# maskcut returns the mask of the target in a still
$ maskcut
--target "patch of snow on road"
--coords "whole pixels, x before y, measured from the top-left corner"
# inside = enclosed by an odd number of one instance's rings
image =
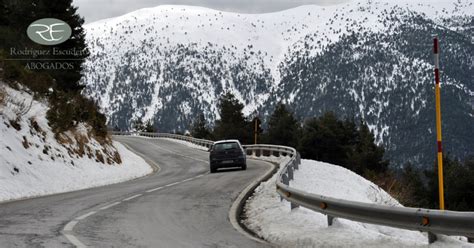
[[[426,247],[428,243],[426,234],[420,232],[362,223],[336,218],[332,226],[327,227],[327,216],[302,207],[290,211],[290,203],[286,201],[281,202],[275,188],[276,173],[271,179],[262,183],[257,187],[253,196],[249,198],[245,207],[245,217],[243,221],[245,225],[263,239],[282,247]],[[393,206],[400,205],[394,198],[374,184],[346,169],[336,165],[310,160],[303,160],[299,170],[295,171],[294,179],[289,186],[309,192],[342,199]],[[466,238],[440,236],[438,241],[430,245],[430,247],[474,247],[474,245],[466,243]],[[284,159],[280,161],[280,168],[288,160]]]

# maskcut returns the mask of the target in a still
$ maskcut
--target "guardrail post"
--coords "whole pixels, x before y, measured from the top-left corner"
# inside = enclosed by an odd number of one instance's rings
[[[299,168],[299,163],[297,159],[295,159],[293,163],[293,166],[295,170],[298,170]]]
[[[282,180],[283,184],[284,184],[288,186],[289,184],[289,180],[287,174],[283,174],[282,176]]]
[[[327,218],[328,226],[332,226],[333,224],[334,217],[329,215],[327,215]]]
[[[287,169],[288,177],[289,181],[294,179],[293,173],[293,169],[292,166],[288,166]]]
[[[429,244],[430,244],[434,243],[437,239],[437,238],[436,234],[432,233],[433,232],[428,232],[428,240]]]

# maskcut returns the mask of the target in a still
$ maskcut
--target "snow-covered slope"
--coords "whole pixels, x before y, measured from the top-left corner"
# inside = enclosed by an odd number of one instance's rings
[[[474,128],[465,128],[462,134],[455,131],[456,123],[469,123],[474,121],[474,87],[472,77],[474,68],[472,61],[474,5],[472,1],[458,0],[428,1],[353,0],[346,3],[330,6],[307,5],[279,12],[263,14],[244,14],[224,12],[200,7],[166,5],[136,11],[125,15],[88,24],[85,28],[91,54],[85,66],[83,82],[88,86],[83,93],[96,99],[107,114],[110,125],[125,129],[130,128],[132,120],[152,121],[160,131],[187,130],[194,117],[202,112],[211,123],[219,117],[217,110],[218,98],[225,91],[232,91],[244,105],[244,114],[253,115],[257,111],[266,118],[277,102],[282,101],[290,105],[300,119],[319,115],[325,111],[333,111],[342,116],[364,119],[376,135],[377,141],[385,146],[391,159],[400,165],[408,161],[421,166],[428,166],[433,156],[429,151],[436,151],[425,145],[433,138],[432,114],[432,77],[431,34],[438,33],[441,38],[442,83],[447,86],[442,98],[456,116],[446,118],[448,131],[454,133],[446,138],[446,144],[452,143],[452,154],[462,157],[473,151],[465,137],[474,136]],[[407,138],[420,135],[426,138],[407,143]]]
[[[120,182],[143,176],[152,172],[151,167],[142,159],[117,142],[112,144],[100,143],[93,137],[89,136],[88,126],[81,124],[74,130],[60,135],[59,141],[55,137],[46,119],[47,104],[32,99],[31,95],[23,91],[15,90],[0,82],[0,95],[4,97],[0,102],[0,201],[11,200],[76,190]]]
[[[257,187],[254,194],[247,202],[245,209],[245,217],[244,224],[262,238],[282,247],[424,247],[428,245],[427,235],[420,232],[362,223],[336,218],[332,226],[327,227],[327,216],[301,207],[290,211],[290,204],[286,201],[280,202],[280,198],[275,189],[276,174],[271,179]],[[303,160],[299,170],[295,171],[294,180],[290,182],[291,187],[313,193],[347,200],[393,206],[401,206],[398,202],[375,184],[342,167],[326,163],[310,160]],[[466,243],[466,238],[441,236],[438,241],[430,245],[430,247],[474,247],[474,245]],[[270,159],[274,161],[280,161],[282,165],[286,161],[275,157]]]
[[[153,41],[158,49],[165,50],[173,47],[177,44],[197,44],[202,50],[210,43],[220,47],[226,47],[231,48],[237,52],[245,54],[244,49],[257,52],[261,50],[265,62],[264,67],[271,69],[276,85],[279,81],[278,66],[282,61],[288,49],[308,34],[316,33],[322,37],[319,49],[314,49],[312,53],[320,52],[321,47],[336,42],[343,35],[348,33],[348,29],[343,28],[349,23],[357,23],[362,28],[369,28],[376,33],[385,30],[380,14],[398,8],[420,13],[439,22],[444,18],[450,18],[454,15],[459,16],[472,15],[474,7],[469,1],[453,0],[438,1],[434,4],[428,0],[406,1],[378,1],[352,1],[348,3],[326,6],[306,5],[280,12],[261,14],[245,14],[219,11],[202,7],[171,5],[162,5],[152,8],[144,8],[119,17],[97,21],[86,25],[87,38],[94,54],[98,52],[107,53],[109,62],[121,63],[125,55],[135,50],[144,43]],[[143,63],[150,63],[150,57],[143,56]]]

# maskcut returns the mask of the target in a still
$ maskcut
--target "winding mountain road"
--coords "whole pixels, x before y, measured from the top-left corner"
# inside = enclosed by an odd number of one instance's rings
[[[118,136],[113,138],[126,145],[153,164],[159,166],[158,172],[142,178],[122,183],[79,191],[4,203],[0,204],[0,247],[89,247],[264,247],[269,245],[248,238],[233,227],[229,219],[229,210],[235,199],[245,187],[271,167],[264,162],[249,159],[247,171],[228,170],[213,174],[208,173],[208,153],[176,142],[164,139],[151,139],[140,137]]]

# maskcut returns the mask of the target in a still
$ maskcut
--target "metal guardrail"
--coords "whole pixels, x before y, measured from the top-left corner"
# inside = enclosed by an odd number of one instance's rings
[[[158,138],[168,138],[180,140],[187,141],[191,143],[209,148],[213,143],[213,141],[203,139],[199,139],[189,136],[181,135],[177,134],[161,133],[139,132],[129,132],[115,131],[111,131],[110,134],[115,135],[123,135],[140,136]]]
[[[360,222],[382,225],[411,230],[423,231],[428,232],[429,243],[435,242],[437,234],[465,236],[471,240],[474,235],[474,212],[462,212],[442,210],[388,206],[344,200],[310,193],[295,189],[290,187],[290,182],[293,178],[294,170],[297,170],[300,163],[300,155],[296,150],[292,155],[295,159],[288,162],[281,171],[279,175],[276,184],[277,192],[285,199],[291,202],[291,209],[301,206],[327,215],[328,219],[328,225],[332,225],[334,217],[338,217]]]
[[[306,192],[296,189],[290,187],[290,182],[293,178],[294,171],[298,169],[301,162],[300,154],[293,148],[284,146],[268,145],[259,144],[257,145],[244,145],[248,155],[261,156],[277,155],[278,156],[289,156],[290,158],[278,175],[276,183],[276,190],[280,195],[282,200],[285,199],[291,203],[291,209],[302,206],[317,212],[327,215],[328,219],[328,225],[332,225],[334,217],[347,219],[360,222],[382,225],[410,230],[424,231],[429,233],[429,243],[435,242],[437,234],[465,236],[471,241],[474,237],[474,212],[462,212],[443,210],[401,207],[395,207],[373,204],[338,199]],[[174,134],[156,133],[145,133],[111,132],[115,135],[137,135],[149,137],[156,137],[169,138],[188,141],[194,144],[209,147],[212,145],[213,141],[201,139],[197,139],[192,137]]]

